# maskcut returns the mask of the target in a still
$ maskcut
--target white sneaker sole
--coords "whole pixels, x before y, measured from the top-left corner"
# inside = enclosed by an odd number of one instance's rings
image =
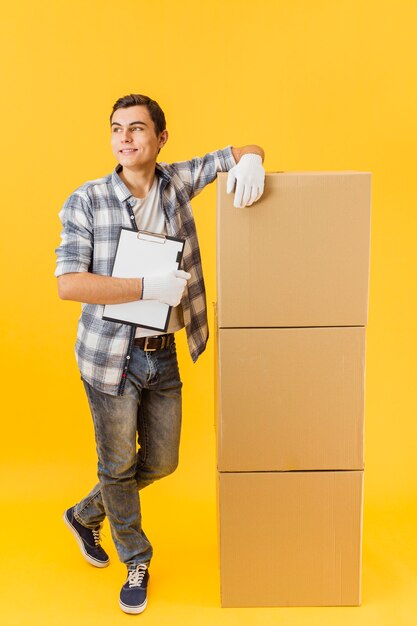
[[[144,611],[147,605],[147,597],[144,602],[140,605],[136,606],[130,606],[126,605],[121,601],[119,601],[119,605],[122,610],[126,613],[131,614],[138,614]]]
[[[109,566],[110,560],[106,562],[99,561],[90,556],[86,551],[84,547],[83,542],[76,529],[72,525],[66,516],[66,512],[64,512],[63,517],[64,522],[71,532],[75,538],[80,548],[82,554],[85,559],[91,564],[96,567],[103,568]]]

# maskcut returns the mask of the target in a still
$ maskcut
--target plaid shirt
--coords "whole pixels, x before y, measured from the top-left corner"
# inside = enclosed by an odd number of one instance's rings
[[[110,276],[121,226],[137,230],[133,208],[136,201],[117,173],[122,169],[119,164],[111,174],[99,179],[87,182],[74,191],[64,204],[59,216],[63,226],[60,246],[56,249],[57,261],[55,276],[75,272],[88,272]],[[185,240],[182,268],[191,274],[181,301],[190,354],[194,363],[205,349],[209,335],[208,328],[205,289],[198,240],[190,200],[216,178],[218,172],[227,171],[236,164],[230,145],[224,149],[182,162],[156,164],[155,172],[161,179],[161,203],[164,213],[168,234]],[[111,395],[123,395],[128,367],[137,327],[101,319],[105,305],[95,304],[82,304],[82,312],[78,325],[75,353],[81,376],[94,387]]]

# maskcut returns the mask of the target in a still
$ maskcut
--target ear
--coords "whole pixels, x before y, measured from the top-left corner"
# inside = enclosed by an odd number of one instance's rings
[[[165,130],[161,132],[159,139],[159,149],[160,149],[165,145],[168,140],[168,132],[169,131]]]

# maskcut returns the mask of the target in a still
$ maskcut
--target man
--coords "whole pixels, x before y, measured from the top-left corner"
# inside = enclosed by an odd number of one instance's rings
[[[146,608],[152,545],[142,529],[139,490],[156,480],[173,472],[177,466],[181,424],[181,383],[177,360],[174,333],[185,326],[190,353],[194,362],[205,349],[208,336],[205,290],[197,235],[190,200],[215,179],[219,171],[228,171],[228,193],[236,186],[234,205],[238,207],[250,205],[262,195],[264,182],[263,151],[259,146],[230,147],[187,161],[170,164],[156,162],[158,153],[168,140],[164,114],[157,103],[147,96],[132,94],[116,100],[110,118],[112,151],[118,163],[112,174],[83,184],[67,199],[60,213],[63,228],[57,254],[58,291],[61,299],[83,302],[76,343],[76,355],[94,424],[98,463],[99,482],[87,496],[64,513],[64,521],[75,537],[86,560],[98,567],[108,566],[109,558],[100,544],[100,531],[104,518],[108,516],[113,539],[120,559],[128,568],[127,578],[120,592],[120,608],[127,613],[140,613]],[[111,276],[118,238],[121,227],[170,235],[185,240],[182,269],[155,276],[146,275],[135,278],[115,278]],[[140,299],[154,299],[172,306],[168,330],[164,333],[102,319],[104,305],[135,301]]]

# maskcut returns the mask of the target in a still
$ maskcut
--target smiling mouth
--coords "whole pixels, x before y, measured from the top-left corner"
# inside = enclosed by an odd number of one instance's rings
[[[138,150],[136,149],[123,149],[118,152],[120,152],[126,154],[132,153]]]

